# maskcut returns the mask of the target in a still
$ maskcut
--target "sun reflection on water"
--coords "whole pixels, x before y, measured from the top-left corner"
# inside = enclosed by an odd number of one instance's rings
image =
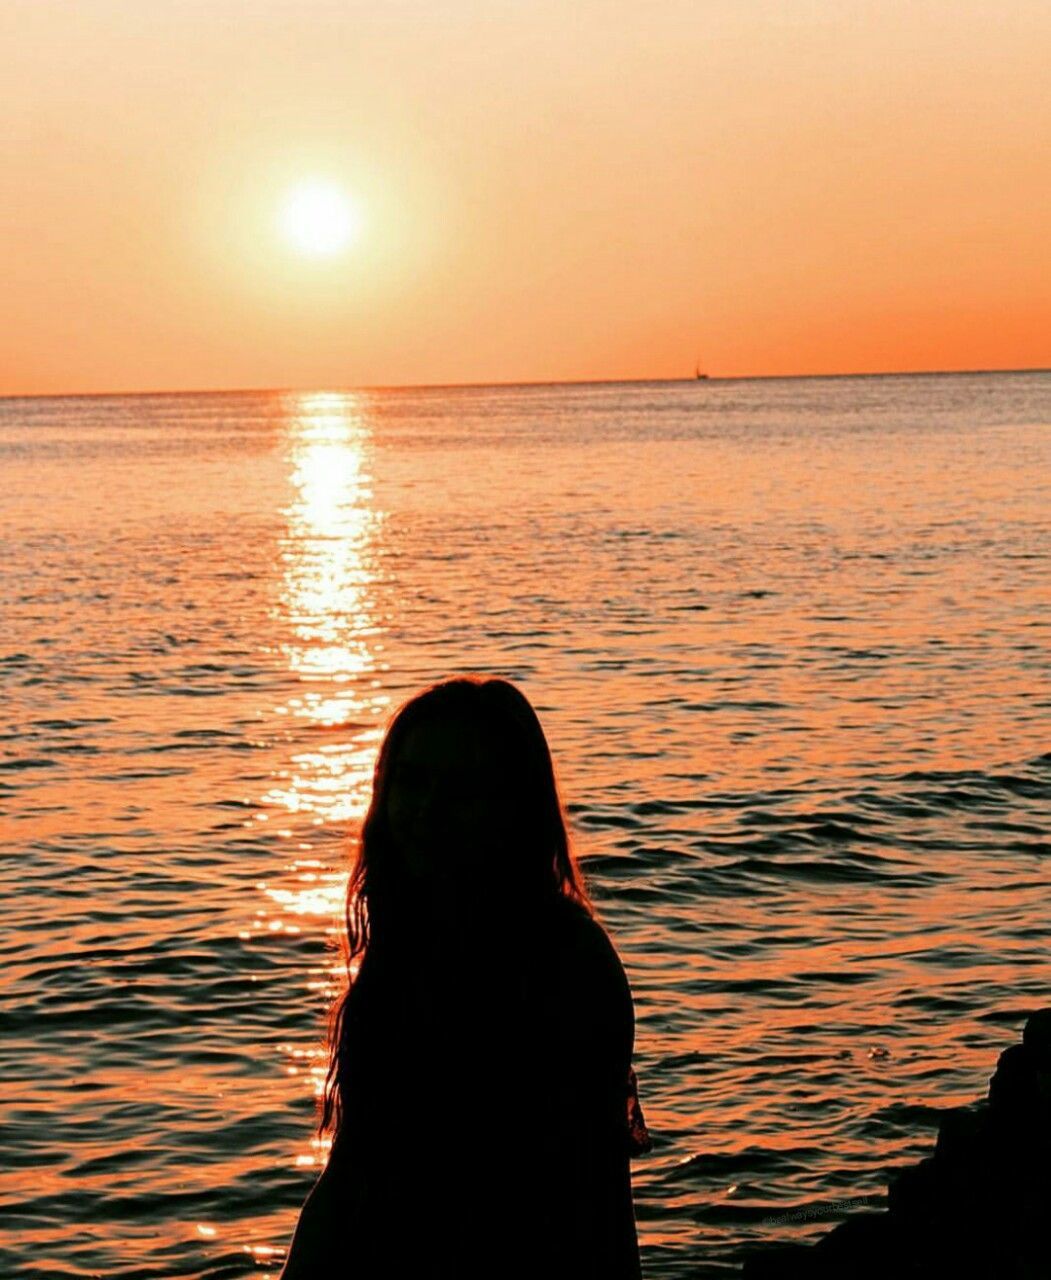
[[[288,397],[288,443],[293,499],[286,509],[288,532],[283,550],[283,586],[280,604],[292,632],[284,648],[290,670],[303,687],[276,712],[303,722],[316,732],[328,731],[335,739],[295,754],[282,782],[264,797],[264,803],[282,806],[292,813],[309,815],[315,824],[360,820],[367,802],[367,787],[381,731],[373,725],[388,700],[376,675],[381,630],[373,611],[373,586],[376,578],[375,555],[382,517],[373,507],[369,459],[372,439],[363,396],[347,393],[319,393]]]
[[[382,645],[372,597],[382,514],[373,507],[370,470],[371,432],[363,396],[351,393],[294,394],[287,398],[287,444],[293,498],[284,511],[289,526],[282,550],[282,586],[278,604],[289,631],[283,650],[297,689],[275,712],[290,719],[290,740],[303,744],[262,799],[263,805],[283,810],[318,827],[359,823],[364,814],[375,755],[383,731],[378,722],[389,700],[376,674]],[[333,876],[311,852],[311,844],[299,844],[293,867],[295,882],[266,890],[285,916],[312,916],[331,921],[343,898],[346,869]],[[325,735],[322,742],[309,742],[316,735]]]
[[[275,608],[284,637],[281,647],[292,686],[289,696],[272,711],[287,722],[288,765],[275,774],[253,821],[261,825],[272,819],[277,838],[289,841],[289,858],[278,876],[255,885],[262,898],[249,927],[248,934],[334,936],[340,928],[349,866],[350,840],[364,815],[388,697],[381,690],[381,629],[373,599],[382,514],[374,510],[370,468],[372,441],[364,396],[347,393],[288,395],[285,405],[291,498],[284,510],[288,526],[281,546],[281,571]],[[317,1098],[323,1089],[327,1058],[319,1021],[315,1040],[278,1045],[285,1076]],[[303,969],[303,986],[313,1003],[328,1004],[343,979],[342,963],[334,950],[322,964]],[[297,1168],[321,1168],[329,1142],[306,1133],[291,1159]],[[251,1245],[257,1262],[271,1246]]]

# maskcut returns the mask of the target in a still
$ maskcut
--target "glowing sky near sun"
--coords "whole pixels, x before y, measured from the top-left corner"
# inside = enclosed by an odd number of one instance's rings
[[[1,393],[257,386],[301,387],[689,375],[697,358],[715,375],[1051,364],[1051,165],[1051,97],[1046,90],[1051,10],[1045,3],[924,0],[684,0],[494,5],[487,0],[396,0],[383,5],[323,0],[191,0],[172,6],[133,0],[12,0],[0,9],[4,162],[0,171]]]
[[[280,207],[280,228],[285,239],[296,251],[309,257],[332,257],[346,251],[359,230],[359,215],[349,195],[338,183],[311,178],[299,182],[285,194]]]

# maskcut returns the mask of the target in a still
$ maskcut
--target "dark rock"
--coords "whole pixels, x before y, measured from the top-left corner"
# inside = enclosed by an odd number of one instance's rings
[[[900,1229],[887,1213],[882,1211],[855,1214],[836,1225],[812,1247],[814,1259],[827,1269],[835,1268],[834,1274],[868,1275],[870,1271],[885,1276],[887,1267],[896,1263],[900,1245]],[[858,1260],[863,1260],[863,1265],[857,1266]]]
[[[1033,1059],[1036,1069],[1036,1085],[1040,1100],[1038,1122],[1045,1142],[1051,1141],[1051,1008],[1033,1014],[1028,1020],[1023,1033],[1023,1044]]]
[[[989,1084],[989,1104],[998,1123],[1015,1125],[1027,1123],[1039,1107],[1039,1086],[1034,1055],[1023,1043],[1009,1047],[1000,1054],[996,1070]]]
[[[954,1208],[957,1215],[983,1211],[1001,1180],[998,1175],[998,1156],[1002,1146],[994,1138],[988,1104],[983,1100],[972,1108],[960,1109],[947,1113],[940,1126],[934,1157],[939,1168],[943,1205]]]
[[[793,1269],[795,1265],[805,1268],[812,1257],[812,1247],[804,1244],[772,1246],[758,1251],[744,1262],[742,1270],[742,1280],[782,1280],[795,1274]]]
[[[930,1219],[940,1208],[940,1168],[932,1157],[926,1157],[917,1165],[903,1168],[888,1181],[888,1211],[902,1221],[912,1222]]]
[[[975,1107],[962,1107],[946,1111],[939,1124],[935,1153],[940,1160],[947,1162],[966,1157],[974,1148],[981,1135],[986,1131],[988,1123],[987,1112],[983,1103]]]
[[[836,1225],[814,1244],[764,1248],[745,1260],[741,1275],[748,1280],[925,1280],[1051,1280],[1051,1008],[1034,1013],[1026,1024],[1023,1040],[1000,1053],[986,1100],[944,1112],[933,1154],[890,1175],[886,1212],[857,1214]]]
[[[1022,1043],[1033,1058],[1040,1071],[1051,1071],[1051,1009],[1043,1009],[1031,1015],[1025,1026]]]

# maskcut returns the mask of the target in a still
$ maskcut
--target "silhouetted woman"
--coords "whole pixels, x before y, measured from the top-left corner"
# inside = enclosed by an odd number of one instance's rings
[[[302,1208],[282,1279],[423,1280],[638,1280],[640,1270],[629,1160],[650,1147],[632,1069],[634,1018],[629,982],[609,937],[596,919],[571,850],[551,756],[540,722],[525,696],[506,680],[470,675],[437,683],[405,703],[391,719],[381,748],[347,897],[348,985],[334,1011],[321,1129],[333,1132],[329,1162]]]

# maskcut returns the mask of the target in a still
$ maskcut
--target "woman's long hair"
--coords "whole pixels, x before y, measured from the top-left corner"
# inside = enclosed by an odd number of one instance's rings
[[[551,755],[540,721],[524,693],[502,678],[468,674],[434,683],[402,704],[390,719],[375,764],[371,801],[365,816],[347,890],[345,913],[347,986],[333,1007],[329,1025],[329,1063],[320,1106],[319,1133],[339,1134],[348,1104],[351,1046],[349,1010],[367,955],[397,928],[407,908],[396,866],[386,819],[386,800],[391,770],[407,735],[415,726],[436,721],[466,722],[476,727],[489,759],[499,763],[505,819],[494,840],[495,853],[504,863],[494,880],[508,900],[491,904],[527,912],[559,900],[569,900],[591,915],[595,913],[574,855]],[[350,976],[354,960],[359,960],[357,977]]]

